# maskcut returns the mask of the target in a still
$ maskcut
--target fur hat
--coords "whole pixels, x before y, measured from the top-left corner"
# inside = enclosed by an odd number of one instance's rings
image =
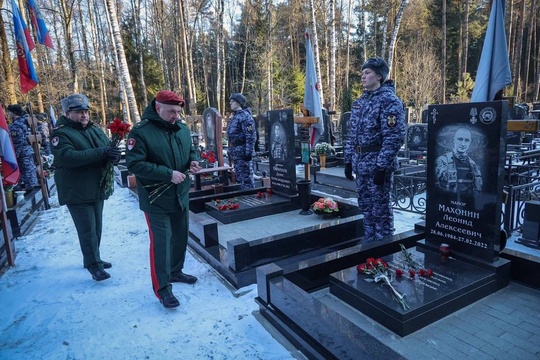
[[[229,100],[232,100],[236,102],[243,108],[245,107],[247,103],[247,99],[240,93],[234,93],[230,96]]]
[[[25,114],[25,112],[22,107],[21,105],[17,104],[10,104],[12,105],[8,105],[7,110],[13,113],[18,116],[21,116]]]
[[[379,82],[383,83],[387,79],[389,72],[389,67],[385,60],[379,57],[375,58],[371,58],[369,59],[363,64],[362,69],[363,70],[367,68],[372,69],[376,73],[381,76],[381,81]]]
[[[163,90],[157,93],[155,100],[161,104],[176,105],[183,107],[185,106],[185,101],[175,93],[171,91],[167,90]]]
[[[73,94],[61,100],[62,109],[64,113],[68,113],[69,111],[90,110],[89,103],[89,99],[85,95],[81,94]]]

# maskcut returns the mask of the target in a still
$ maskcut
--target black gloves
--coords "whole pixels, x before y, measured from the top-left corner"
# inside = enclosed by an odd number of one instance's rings
[[[377,168],[374,173],[373,182],[376,185],[382,185],[384,184],[386,175],[386,171]]]
[[[345,177],[350,180],[354,180],[354,177],[352,173],[352,163],[346,163],[345,165],[344,174],[345,172]]]
[[[252,159],[252,154],[245,154],[243,158],[244,161],[251,161]]]
[[[106,160],[113,162],[111,163],[116,163],[120,160],[121,154],[121,152],[119,148],[115,147],[107,147],[104,152],[103,155],[103,159]]]

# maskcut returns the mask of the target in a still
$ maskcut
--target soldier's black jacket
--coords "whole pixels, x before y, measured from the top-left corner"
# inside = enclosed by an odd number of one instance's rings
[[[129,171],[136,176],[140,210],[155,213],[169,213],[187,208],[189,203],[189,189],[192,181],[188,177],[182,182],[176,185],[171,182],[173,169],[185,173],[189,170],[191,162],[198,159],[197,151],[192,144],[191,135],[187,126],[179,122],[172,124],[160,118],[155,109],[155,99],[146,108],[142,116],[142,121],[137,124],[129,134],[127,144],[126,158]],[[156,194],[160,193],[159,188],[164,189],[171,184],[166,191],[156,198]],[[149,195],[156,190],[154,195]]]
[[[59,205],[76,204],[93,202],[106,199],[103,187],[101,183],[107,161],[103,159],[103,154],[109,142],[108,136],[95,124],[90,121],[85,128],[78,122],[73,121],[63,115],[57,122],[57,126],[53,131],[51,136],[52,154],[54,155],[55,177],[58,193]]]

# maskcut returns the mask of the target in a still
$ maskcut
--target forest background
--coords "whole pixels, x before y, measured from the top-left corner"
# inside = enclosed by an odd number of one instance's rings
[[[86,93],[92,101],[92,120],[104,125],[117,116],[129,122],[138,122],[143,109],[160,89],[170,89],[182,95],[187,101],[186,111],[188,115],[200,114],[206,107],[215,107],[223,114],[227,113],[228,97],[233,91],[246,94],[255,115],[271,109],[292,108],[298,111],[303,100],[305,69],[305,31],[310,30],[324,107],[339,113],[350,110],[351,102],[361,94],[361,65],[368,57],[381,56],[389,62],[398,95],[413,112],[413,117],[419,120],[422,109],[432,103],[469,102],[480,57],[491,5],[489,0],[178,0],[37,0],[54,45],[52,50],[37,43],[32,55],[39,81],[39,85],[25,95],[20,92],[10,1],[0,0],[0,99],[3,104],[29,102],[41,113],[52,105],[59,114],[60,99],[74,92]],[[511,0],[506,2],[506,29],[513,83],[505,92],[505,96],[515,96],[518,103],[538,102],[540,81],[539,0]],[[32,26],[23,0],[16,0],[28,25]]]

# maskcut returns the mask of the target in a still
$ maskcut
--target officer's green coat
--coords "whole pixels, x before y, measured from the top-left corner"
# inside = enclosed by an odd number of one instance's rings
[[[100,185],[107,161],[103,159],[103,154],[109,142],[108,138],[98,126],[90,121],[85,128],[78,122],[73,121],[63,115],[59,120],[51,136],[52,154],[54,155],[55,175],[55,183],[57,184],[59,205],[78,204],[106,200],[104,188]]]
[[[187,126],[179,122],[172,124],[160,118],[155,109],[155,100],[147,106],[142,116],[143,120],[134,127],[129,134],[126,156],[128,169],[132,174],[136,175],[140,209],[145,212],[158,213],[169,213],[183,209],[187,209],[189,202],[189,189],[191,185],[189,177],[179,184],[175,185],[171,183],[173,169],[185,173],[189,170],[191,161],[198,160],[197,151],[193,146],[189,130]],[[167,187],[172,184],[163,194],[156,198],[155,194],[162,190],[158,190],[153,196],[149,194],[161,186]]]

